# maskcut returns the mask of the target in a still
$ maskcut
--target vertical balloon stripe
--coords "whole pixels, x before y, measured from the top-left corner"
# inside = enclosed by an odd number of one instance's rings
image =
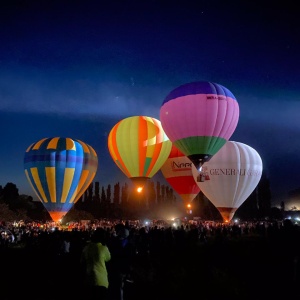
[[[54,137],[56,138],[52,138],[49,142],[47,146],[47,149],[57,149],[57,146],[59,139],[58,137]]]
[[[159,156],[161,152],[162,148],[162,143],[157,143],[159,144],[154,144],[153,151],[151,161],[150,159],[149,164],[147,168],[148,168],[148,173],[147,171],[146,176],[150,176],[149,175],[153,169],[156,163],[159,159]],[[167,157],[166,158],[167,160]]]
[[[149,177],[149,175],[151,172],[152,171],[150,167],[151,163],[151,161],[153,161],[151,157],[146,158],[148,157],[146,157],[145,162],[144,160],[143,171],[139,176],[145,177]]]
[[[46,167],[45,170],[46,172],[47,184],[50,196],[50,200],[52,203],[56,203],[56,179],[55,168],[53,167]]]
[[[227,126],[224,126],[222,133],[222,136],[230,138],[231,134],[232,131],[233,133],[237,125],[239,117],[239,107],[237,101],[235,101],[233,100],[228,102],[227,117],[226,116],[227,122]]]
[[[150,178],[151,177],[157,172],[158,172],[161,167],[168,158],[168,156],[172,148],[172,144],[170,140],[168,138],[166,141],[165,139],[162,143],[158,143],[157,146],[156,150],[157,152],[157,156],[156,160],[152,159],[155,161],[155,165],[153,165],[152,170],[150,174]],[[163,133],[163,130],[161,126],[160,129]]]
[[[153,122],[156,128],[155,127],[156,133],[156,143],[159,144],[164,142],[165,141],[169,140],[165,133],[163,129],[160,121],[155,119],[153,119]]]
[[[29,152],[31,148],[34,144],[33,142],[26,150],[25,152]]]
[[[117,149],[119,150],[119,154],[118,159],[119,157],[119,163],[125,168],[126,174],[130,174],[131,172],[132,171],[128,169],[129,164],[130,165],[132,169],[137,168],[137,164],[135,164],[131,161],[132,155],[131,153],[137,154],[138,152],[138,144],[136,139],[137,133],[134,129],[131,129],[137,127],[133,124],[138,122],[137,118],[131,122],[125,122],[121,121],[120,128],[119,126],[117,133],[116,131],[117,145]]]
[[[98,166],[98,161],[97,157],[91,156],[89,155],[88,157],[84,157],[84,166],[89,169],[94,169],[96,170]]]
[[[125,174],[129,176],[130,174],[129,170],[127,168],[122,160],[121,156],[119,151],[117,137],[118,139],[118,132],[120,128],[121,121],[115,125],[109,135],[109,150],[113,159],[114,160],[115,160],[118,166]]]
[[[50,167],[55,167],[56,163],[56,161],[57,155],[55,151],[52,152],[51,153],[50,151],[49,156],[44,155],[44,160],[47,162],[49,163],[47,165]]]
[[[117,146],[116,137],[116,133],[120,123],[119,121],[112,129],[110,132],[108,139],[108,147],[110,154],[114,160],[119,160],[118,150]]]
[[[91,147],[90,147],[81,141],[79,140],[76,141],[79,142],[82,147],[84,152],[86,153],[90,153]]]
[[[138,131],[139,129],[138,136],[134,138],[139,142],[138,147],[138,155],[139,159],[136,161],[139,163],[138,170],[138,176],[145,176],[145,166],[147,154],[150,155],[149,152],[149,140],[150,122],[148,122],[147,118],[139,117],[138,116],[139,122],[137,129],[138,127]]]
[[[42,184],[40,180],[39,174],[38,172],[38,168],[35,167],[30,169],[32,177],[34,181],[36,187],[38,191],[42,198],[42,201],[45,203],[49,202],[48,201],[43,189]]]
[[[97,155],[95,151],[92,147],[89,146],[90,151],[94,157],[97,157]]]
[[[40,142],[35,143],[32,149],[32,150],[36,150],[39,149],[42,144],[46,139],[47,141],[47,138],[45,138],[39,141]]]
[[[69,193],[72,183],[74,176],[74,168],[66,168],[65,171],[63,186],[62,195],[60,201],[61,203],[65,203],[67,198],[68,198]],[[72,196],[71,194],[71,198],[72,200],[75,196],[75,193],[74,192]]]
[[[119,128],[117,132],[117,139],[118,143],[117,146],[120,152],[120,162],[122,162],[128,171],[128,174],[137,173],[139,164],[137,160],[132,160],[132,157],[138,155],[139,151],[139,142],[137,138],[138,136],[138,130],[139,118],[134,117],[134,118],[129,119],[129,122],[122,120]]]
[[[76,148],[75,144],[73,140],[69,138],[66,138],[66,150],[76,150]]]
[[[41,197],[35,189],[30,178],[29,173],[28,175],[28,170],[25,170],[25,174],[28,181],[31,187],[34,191],[37,197],[38,197],[41,202],[43,202],[42,198]]]
[[[148,130],[147,134],[148,138],[147,143],[147,147],[146,156],[143,152],[145,159],[143,166],[143,173],[140,175],[149,177],[156,162],[157,162],[158,154],[157,152],[161,150],[161,148],[159,144],[157,144],[158,139],[157,139],[160,128],[151,118],[147,123],[147,130]]]
[[[77,200],[81,197],[84,192],[88,187],[90,184],[92,180],[95,175],[95,172],[91,173],[87,170],[83,170],[81,174],[81,176],[78,184],[77,191],[77,196],[70,201],[76,203]],[[91,174],[90,178],[87,177]]]

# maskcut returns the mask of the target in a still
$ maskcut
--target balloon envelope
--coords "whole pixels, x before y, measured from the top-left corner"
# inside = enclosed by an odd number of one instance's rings
[[[26,176],[32,188],[49,213],[53,221],[57,222],[67,213],[81,196],[91,183],[95,176],[98,165],[98,159],[95,150],[87,144],[79,140],[74,140],[70,138],[55,137],[53,138],[45,138],[29,146],[25,153],[24,160],[24,167]]]
[[[192,163],[189,158],[188,158],[178,149],[173,145],[170,154],[168,158],[161,168],[161,171],[164,177],[174,190],[179,194],[183,201],[185,205],[191,202],[197,195],[201,191],[194,179],[192,171]]]
[[[219,84],[210,82],[201,81],[199,82],[188,83],[178,87],[170,92],[165,99],[160,109],[160,118],[162,126],[167,135],[173,144],[193,162],[197,169],[219,151],[233,133],[237,125],[239,117],[239,105],[234,95],[226,88]]]
[[[202,182],[199,178],[198,172],[194,166],[192,170],[194,178],[204,195],[212,202],[222,215],[224,221],[227,222],[231,220],[235,212],[254,190],[259,182],[262,174],[263,166],[261,158],[257,151],[248,145],[239,142],[229,141],[220,149],[220,151],[214,155],[210,161],[205,163],[203,167],[203,171],[207,178]]]
[[[172,144],[162,128],[160,121],[154,118],[146,116],[132,116],[119,121],[111,130],[108,137],[108,149],[113,160],[116,164],[127,177],[131,179],[136,186],[144,186],[145,182],[156,174],[168,157],[171,150]]]

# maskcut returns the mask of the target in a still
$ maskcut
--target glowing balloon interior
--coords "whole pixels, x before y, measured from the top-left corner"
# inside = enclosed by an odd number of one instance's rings
[[[229,222],[233,217],[236,211],[250,195],[259,183],[262,174],[263,166],[261,158],[255,149],[245,144],[232,141],[228,141],[212,158],[208,163],[207,161],[203,167],[202,174],[199,174],[195,167],[193,166],[192,170],[194,178],[203,193],[215,206],[219,211],[225,222]],[[206,177],[202,181],[199,177],[204,176]]]
[[[160,108],[160,118],[162,126],[167,135],[173,144],[186,156],[190,159],[198,170],[207,161],[220,150],[231,136],[236,128],[239,117],[239,105],[234,95],[226,88],[219,84],[205,81],[199,82],[188,83],[178,87],[173,90],[168,94]]]
[[[26,176],[32,188],[49,213],[53,221],[57,222],[66,214],[82,195],[91,183],[95,176],[98,166],[98,159],[95,150],[87,144],[79,140],[74,140],[70,138],[55,137],[53,138],[44,138],[28,147],[25,153],[24,160],[24,167]]]
[[[113,160],[123,173],[137,186],[143,186],[149,178],[151,178],[158,172],[170,153],[172,144],[162,128],[160,121],[154,118],[145,116],[132,116],[119,121],[110,131],[108,139],[108,149]]]

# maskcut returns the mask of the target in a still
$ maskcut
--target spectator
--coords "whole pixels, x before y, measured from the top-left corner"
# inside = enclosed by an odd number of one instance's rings
[[[84,288],[83,292],[84,292],[83,299],[99,300],[103,300],[108,298],[108,288],[109,284],[108,275],[106,264],[111,259],[111,255],[109,250],[106,244],[106,231],[102,228],[97,228],[94,232],[91,237],[91,241],[87,243],[82,252],[80,261],[82,268],[83,272]]]
[[[109,295],[111,300],[124,300],[124,286],[125,282],[131,282],[133,278],[130,278],[133,259],[135,254],[135,248],[129,239],[129,229],[125,225],[120,223],[115,226],[116,236],[112,237],[110,246],[112,258],[109,267],[110,282],[111,282]]]

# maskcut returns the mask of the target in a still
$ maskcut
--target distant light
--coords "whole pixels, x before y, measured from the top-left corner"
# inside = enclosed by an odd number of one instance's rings
[[[234,222],[237,223],[238,223],[238,219],[235,219]]]
[[[138,187],[137,190],[138,193],[141,193],[143,189],[142,187]]]

